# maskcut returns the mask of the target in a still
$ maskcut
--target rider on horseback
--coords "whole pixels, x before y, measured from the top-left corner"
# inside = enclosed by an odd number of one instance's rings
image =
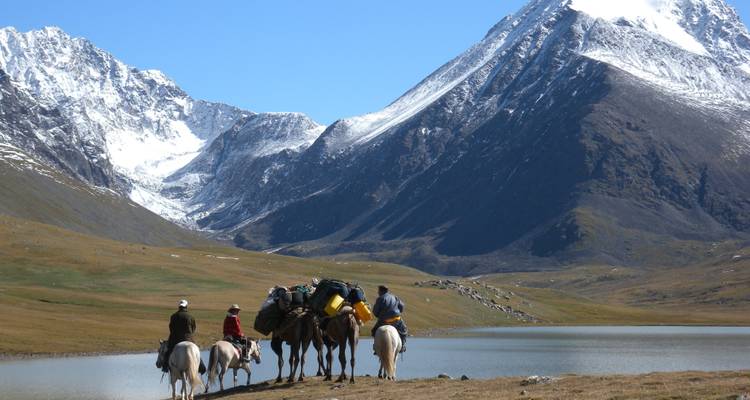
[[[164,372],[169,372],[169,364],[168,360],[173,349],[180,342],[185,341],[194,342],[193,336],[196,330],[196,324],[194,319],[187,310],[188,304],[187,300],[183,299],[178,302],[178,311],[172,314],[170,318],[169,328],[170,332],[167,351],[164,357],[165,362],[162,368]],[[206,369],[201,358],[199,368],[199,373],[204,374]]]
[[[405,343],[408,332],[402,317],[405,305],[399,298],[390,293],[388,287],[384,285],[379,285],[378,290],[379,296],[372,310],[374,316],[378,319],[371,332],[373,337],[378,328],[384,325],[391,325],[395,327],[399,334],[402,343],[401,352],[405,352]]]
[[[247,341],[242,331],[239,316],[240,308],[238,304],[233,304],[229,308],[223,324],[223,329],[224,339],[238,346],[241,350],[242,356],[242,360],[249,363],[250,361],[248,356]]]

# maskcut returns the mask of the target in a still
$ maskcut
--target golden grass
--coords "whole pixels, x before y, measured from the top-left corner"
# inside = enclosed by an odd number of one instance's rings
[[[745,253],[717,256],[713,261],[686,267],[640,269],[606,266],[584,266],[558,271],[536,272],[491,275],[483,278],[490,283],[516,291],[528,300],[540,304],[534,311],[537,315],[549,322],[567,324],[591,323],[598,324],[631,324],[633,320],[641,324],[750,325],[750,259],[734,257]]]
[[[244,330],[251,335],[254,314],[271,286],[278,284],[290,285],[309,281],[313,277],[332,277],[359,282],[373,301],[379,283],[387,283],[407,304],[407,322],[416,333],[428,329],[507,324],[505,315],[492,311],[453,292],[413,287],[414,281],[435,278],[411,268],[372,262],[336,262],[269,255],[225,247],[195,249],[151,247],[96,238],[33,222],[0,216],[0,321],[0,354],[137,351],[155,349],[158,339],[167,336],[168,319],[180,298],[188,298],[198,325],[197,341],[204,346],[220,338],[222,321],[228,304],[239,303],[245,309],[241,314]]]

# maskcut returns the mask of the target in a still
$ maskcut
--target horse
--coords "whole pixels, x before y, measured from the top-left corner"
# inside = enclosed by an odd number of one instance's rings
[[[346,348],[348,343],[350,349],[350,356],[351,372],[350,383],[355,383],[355,379],[354,375],[356,347],[358,343],[360,327],[353,310],[350,306],[346,306],[335,316],[330,318],[325,329],[325,333],[328,339],[325,341],[327,349],[326,357],[328,366],[324,380],[328,381],[332,379],[332,348],[334,343],[339,345],[339,359],[342,370],[337,382],[343,382],[346,378]]]
[[[175,345],[170,355],[168,360],[164,360],[168,345],[166,341],[160,340],[160,346],[156,364],[157,368],[161,368],[166,362],[169,367],[169,371],[172,391],[172,400],[176,400],[176,383],[178,379],[182,381],[181,396],[182,400],[188,399],[192,400],[195,388],[204,385],[198,372],[200,360],[200,351],[197,345],[191,342],[187,341],[180,342]],[[190,383],[190,391],[188,395],[187,391],[187,384]]]
[[[233,369],[233,386],[237,387],[237,373],[238,369],[244,369],[247,375],[247,381],[246,385],[250,385],[251,377],[251,369],[249,363],[243,361],[240,353],[232,343],[224,340],[219,340],[211,347],[210,352],[208,370],[208,380],[205,389],[205,393],[207,393],[211,384],[214,383],[218,375],[221,390],[224,390],[223,380],[226,372],[229,368]],[[256,364],[260,364],[261,360],[260,344],[258,340],[248,339],[248,355]]]
[[[321,339],[316,339],[316,333],[317,325],[313,314],[307,311],[302,314],[297,316],[295,321],[291,325],[287,326],[282,322],[282,329],[275,330],[272,335],[271,347],[278,357],[278,366],[279,372],[276,380],[276,384],[282,382],[282,371],[284,363],[283,356],[283,343],[287,343],[290,347],[290,356],[289,360],[290,372],[287,382],[292,384],[296,375],[297,368],[300,368],[299,382],[304,381],[304,366],[306,358],[306,353],[310,343]]]
[[[385,325],[378,328],[375,334],[374,341],[374,350],[380,361],[380,366],[377,378],[396,381],[396,359],[402,347],[402,342],[397,330],[392,325]]]

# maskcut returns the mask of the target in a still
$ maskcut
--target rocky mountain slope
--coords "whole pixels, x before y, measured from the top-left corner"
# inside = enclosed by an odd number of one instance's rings
[[[236,243],[251,248],[283,247],[286,252],[311,255],[347,253],[415,264],[427,268],[463,273],[554,264],[574,260],[635,263],[654,261],[646,253],[656,242],[663,246],[667,262],[679,263],[692,256],[685,248],[693,241],[722,240],[747,231],[750,223],[750,175],[748,170],[750,66],[750,36],[733,10],[720,0],[659,0],[618,7],[616,2],[538,0],[497,24],[480,43],[444,66],[381,112],[333,123],[310,148],[285,167],[275,170],[283,183],[245,192],[251,200],[281,193],[285,204],[268,213],[269,204],[282,204],[275,198],[260,205],[248,200],[242,208],[254,210],[256,218],[237,233]],[[291,202],[289,188],[296,190]],[[498,259],[513,261],[504,266]]]
[[[188,247],[198,246],[203,247],[215,245],[212,241],[207,240],[196,233],[182,228],[161,218],[118,193],[109,189],[88,184],[40,161],[16,147],[0,143],[0,216],[9,216],[58,226],[70,230],[86,234],[128,242],[152,245]]]

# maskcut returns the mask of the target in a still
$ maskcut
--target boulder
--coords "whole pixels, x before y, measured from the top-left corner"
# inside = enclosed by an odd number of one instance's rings
[[[552,378],[548,376],[540,376],[534,375],[528,377],[521,382],[521,386],[525,386],[532,385],[548,383],[552,381]]]

